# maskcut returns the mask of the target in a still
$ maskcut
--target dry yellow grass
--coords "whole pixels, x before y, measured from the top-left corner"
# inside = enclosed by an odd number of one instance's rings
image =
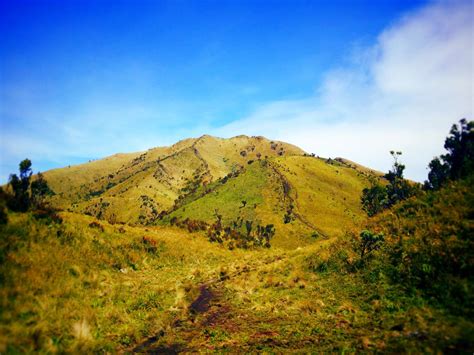
[[[111,219],[128,223],[136,223],[152,219],[157,213],[170,208],[186,187],[195,184],[206,184],[223,177],[233,170],[246,165],[248,161],[283,155],[303,154],[303,150],[286,143],[270,141],[262,137],[239,136],[228,139],[219,138],[205,135],[199,138],[186,139],[168,147],[153,148],[145,152],[115,155],[107,158],[76,166],[48,171],[44,175],[57,195],[52,198],[52,203],[56,206],[80,213],[86,212],[103,219]]]
[[[473,323],[461,316],[452,316],[402,292],[398,285],[389,285],[381,272],[355,272],[357,255],[354,242],[346,232],[359,232],[366,218],[360,207],[360,193],[369,183],[372,172],[351,162],[327,160],[306,156],[297,147],[259,137],[240,136],[229,139],[204,136],[197,139],[187,139],[174,145],[131,154],[121,154],[79,166],[46,172],[46,177],[57,194],[51,202],[70,211],[61,213],[63,224],[35,218],[32,213],[9,214],[9,224],[0,228],[0,353],[173,352],[219,352],[242,353],[265,352],[431,352],[441,349],[462,349],[472,336]],[[171,207],[180,195],[182,204],[167,217],[190,218],[213,222],[216,212],[222,214],[224,223],[240,218],[262,224],[273,223],[277,230],[270,249],[228,250],[226,246],[209,242],[204,232],[191,233],[165,225],[148,225],[156,211]],[[223,181],[223,177],[237,169],[241,173]],[[411,230],[417,221],[409,221]],[[87,212],[100,218],[85,215],[81,212]],[[367,277],[380,280],[367,282]]]
[[[333,265],[341,250],[349,255],[354,252],[337,245],[337,240],[321,241],[298,249],[227,250],[223,246],[212,244],[200,233],[188,234],[179,229],[166,227],[135,227],[109,224],[90,217],[62,212],[64,222],[59,225],[36,220],[28,214],[10,214],[10,223],[0,231],[2,251],[0,301],[0,349],[1,353],[110,352],[136,351],[235,352],[341,351],[345,349],[353,351],[382,351],[390,345],[389,350],[427,350],[440,333],[453,339],[462,339],[464,328],[469,329],[470,324],[457,318],[449,319],[432,308],[403,308],[383,286],[376,289],[366,287],[356,274],[347,274],[342,266]],[[203,284],[210,296],[203,311],[194,312],[191,307],[201,295]],[[401,321],[407,326],[404,333],[397,335],[389,328]],[[420,339],[408,335],[420,329],[429,336],[420,345]],[[327,273],[321,266],[338,267],[337,271]],[[367,302],[375,296],[377,303]]]

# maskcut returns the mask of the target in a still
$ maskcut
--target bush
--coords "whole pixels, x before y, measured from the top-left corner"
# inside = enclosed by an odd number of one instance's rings
[[[367,213],[371,217],[394,205],[399,202],[407,199],[415,194],[420,189],[415,185],[411,185],[408,181],[404,179],[403,174],[405,167],[404,165],[398,162],[398,157],[403,153],[391,151],[390,153],[394,159],[394,163],[391,170],[384,176],[388,181],[387,186],[381,186],[377,181],[372,181],[372,187],[363,189],[361,200],[362,207]]]
[[[188,218],[187,217],[184,221],[180,221],[176,220],[175,223],[176,226],[186,229],[191,233],[199,231],[204,231],[207,229],[208,225],[206,222],[197,220],[192,220]]]
[[[369,217],[381,212],[388,207],[388,196],[386,188],[378,183],[374,183],[371,188],[364,188],[362,192],[361,202],[362,204],[362,209],[367,213]]]
[[[145,251],[151,254],[156,254],[158,250],[157,246],[157,242],[153,239],[149,237],[144,236],[142,239],[142,244],[144,245]]]
[[[354,271],[353,259],[350,255],[350,241],[346,238],[344,238],[332,244],[327,252],[327,256],[322,256],[320,253],[311,255],[306,259],[306,263],[309,270],[313,272],[320,273],[332,272],[343,273]]]
[[[45,221],[49,224],[54,223],[61,224],[63,221],[62,217],[58,214],[56,210],[49,208],[44,207],[43,209],[38,209],[33,212],[33,217],[38,220],[42,220]]]
[[[381,267],[386,275],[395,283],[401,285],[410,292],[419,292],[428,297],[437,300],[453,310],[463,311],[467,309],[474,310],[474,238],[473,222],[474,210],[474,177],[463,181],[452,183],[437,191],[432,191],[412,199],[405,201],[371,221],[369,228],[385,233],[384,246],[381,250]],[[374,233],[367,237],[369,247]]]
[[[365,230],[360,233],[360,242],[359,246],[360,258],[361,260],[365,258],[374,251],[379,249],[381,245],[384,241],[384,236],[382,233],[376,234],[366,230]]]
[[[6,210],[7,200],[7,196],[3,189],[0,186],[0,225],[7,224],[8,220],[7,209]]]
[[[24,159],[19,165],[19,176],[15,174],[11,174],[9,180],[9,184],[11,187],[13,195],[8,197],[6,200],[8,206],[11,210],[19,212],[26,212],[32,207],[38,209],[44,209],[44,201],[45,197],[54,195],[54,192],[49,187],[43,175],[39,173],[34,181],[30,184],[33,172],[31,168],[32,164],[30,159]]]
[[[217,214],[217,219],[215,223],[210,226],[208,230],[208,237],[210,242],[226,243],[229,249],[240,248],[246,249],[256,247],[263,247],[270,248],[271,246],[270,241],[273,237],[275,233],[275,227],[271,224],[265,225],[258,225],[253,229],[253,221],[246,220],[244,226],[242,218],[236,221],[232,221],[229,226],[224,227],[222,223],[222,216]]]
[[[465,119],[461,119],[458,125],[454,124],[450,130],[450,134],[445,141],[444,147],[447,151],[447,154],[436,157],[429,164],[430,171],[428,175],[428,181],[425,182],[425,188],[436,190],[446,184],[448,180],[456,180],[466,178],[474,173],[474,121],[468,121]]]
[[[104,232],[104,228],[99,222],[95,221],[94,221],[89,224],[90,229],[91,228],[94,228],[100,230],[102,232]]]

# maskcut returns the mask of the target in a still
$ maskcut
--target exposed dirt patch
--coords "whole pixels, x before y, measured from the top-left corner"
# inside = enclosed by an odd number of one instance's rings
[[[222,325],[226,324],[229,319],[230,307],[226,305],[217,304],[210,310],[206,318],[202,323],[203,326],[211,326]]]
[[[162,330],[155,336],[150,337],[143,342],[139,345],[135,347],[132,351],[135,353],[135,352],[139,353],[144,352],[148,352],[151,346],[156,343],[159,339],[165,335],[165,332]]]
[[[190,306],[189,308],[191,312],[198,313],[203,313],[208,311],[210,306],[211,301],[215,296],[208,286],[206,285],[201,285],[200,287],[200,291],[199,295],[193,302]]]
[[[242,274],[257,270],[259,266],[283,260],[281,255],[268,260],[264,260],[261,265],[245,266],[230,274],[217,277],[199,285],[199,293],[189,306],[185,315],[178,316],[170,323],[171,327],[166,332],[162,330],[155,336],[149,338],[131,350],[133,352],[143,353],[162,354],[192,353],[202,351],[204,347],[212,351],[217,344],[209,345],[210,340],[205,337],[212,333],[214,338],[220,334],[234,334],[240,331],[244,325],[252,322],[245,313],[235,312],[225,295],[223,288],[218,286],[230,279]],[[278,333],[271,331],[261,331],[256,334],[254,342],[274,342],[274,337],[278,337]],[[236,344],[229,342],[224,346],[228,349],[233,348]]]
[[[150,347],[146,349],[144,349],[140,351],[133,351],[135,352],[151,354],[170,354],[168,355],[178,354],[183,351],[182,347],[178,344],[173,344],[169,345],[162,345],[154,347]]]

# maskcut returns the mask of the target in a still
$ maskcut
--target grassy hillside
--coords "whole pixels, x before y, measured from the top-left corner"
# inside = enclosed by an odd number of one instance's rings
[[[1,253],[0,271],[2,286],[0,290],[0,349],[1,353],[36,352],[187,352],[210,351],[225,352],[288,351],[316,352],[399,352],[468,351],[471,347],[473,323],[461,315],[452,314],[416,296],[407,296],[403,288],[383,281],[368,280],[365,272],[355,272],[349,266],[357,263],[357,253],[345,237],[329,243],[322,240],[306,247],[289,251],[275,247],[269,249],[229,251],[221,246],[209,243],[203,233],[190,234],[179,229],[166,227],[131,227],[98,222],[95,218],[62,212],[63,223],[59,224],[43,219],[36,219],[30,214],[9,214],[10,224],[0,229]]]
[[[288,156],[253,162],[242,171],[228,178],[198,189],[178,203],[178,207],[163,220],[167,222],[173,218],[199,220],[211,223],[216,219],[216,214],[223,215],[223,222],[227,225],[239,218],[265,224],[270,223],[275,225],[277,232],[273,243],[280,246],[295,247],[314,242],[315,238],[327,238],[339,236],[351,228],[359,228],[365,220],[365,215],[360,206],[360,191],[369,184],[366,176],[353,169],[334,162],[307,156]]]
[[[208,136],[183,140],[169,147],[154,148],[145,152],[117,155],[85,164],[46,172],[45,176],[56,194],[52,199],[53,204],[58,207],[95,216],[101,219],[130,223],[147,223],[155,219],[159,213],[172,207],[176,199],[198,186],[207,184],[225,176],[234,170],[246,165],[249,161],[278,156],[299,155],[304,153],[298,148],[286,143],[270,141],[262,137],[254,137],[240,136],[228,139],[224,139]]]
[[[132,227],[94,223],[94,218],[66,213],[61,215],[65,222],[59,224],[45,220],[37,220],[29,214],[11,214],[9,224],[1,229],[1,275],[0,352],[10,351],[29,352],[38,350],[47,351],[83,351],[90,348],[108,350],[128,346],[147,336],[159,331],[168,318],[182,311],[187,302],[185,290],[190,291],[190,285],[217,276],[221,267],[232,263],[234,255],[209,244],[205,239],[186,234],[181,230],[165,228],[138,229]],[[182,249],[182,242],[185,238],[187,247]]]
[[[317,229],[325,236],[334,237],[340,236],[349,230],[360,227],[367,217],[361,209],[360,202],[360,191],[369,184],[367,177],[356,170],[337,163],[333,161],[308,157],[295,156],[286,158],[276,158],[274,165],[276,169],[290,183],[289,195],[295,203],[294,213],[306,224]]]
[[[19,353],[150,352],[154,353],[199,352],[384,352],[393,353],[472,352],[474,348],[473,297],[473,177],[444,185],[440,191],[417,191],[412,197],[371,218],[366,217],[360,206],[361,190],[380,175],[350,162],[312,157],[291,146],[257,137],[237,137],[227,140],[205,136],[183,141],[169,148],[156,148],[143,153],[105,158],[103,171],[99,161],[45,173],[56,193],[52,202],[71,210],[59,212],[36,210],[24,213],[7,212],[8,223],[0,226],[0,353]],[[230,243],[210,243],[207,228],[192,232],[171,225],[179,221],[215,223],[218,214],[226,226],[239,225],[242,239],[248,226],[273,224],[277,230],[269,248],[257,243],[230,248]]]
[[[369,184],[369,177],[374,177],[370,170],[347,162],[311,157],[295,146],[261,137],[238,136],[228,139],[205,136],[181,141],[169,147],[154,148],[144,152],[129,154],[120,154],[86,164],[46,172],[45,176],[56,194],[51,200],[54,206],[73,212],[89,215],[113,223],[125,223],[133,225],[167,224],[175,218],[203,221],[211,225],[220,214],[225,225],[229,225],[234,221],[251,221],[254,226],[272,224],[277,229],[273,244],[292,248],[313,243],[316,238],[328,238],[340,236],[348,229],[360,227],[366,217],[359,205],[360,191]]]
[[[405,285],[409,292],[420,293],[435,302],[440,303],[451,311],[473,317],[474,312],[474,179],[472,176],[466,179],[450,183],[438,191],[422,193],[371,219],[367,226],[369,230],[385,234],[386,244],[383,250],[386,256],[382,266],[386,273],[391,275],[395,282]]]

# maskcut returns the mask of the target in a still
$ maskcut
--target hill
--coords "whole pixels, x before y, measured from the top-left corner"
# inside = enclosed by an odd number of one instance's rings
[[[376,191],[411,191],[405,198],[388,205],[369,218],[360,210],[362,189],[382,175],[344,159],[325,159],[307,155],[296,147],[258,137],[235,137],[229,140],[205,136],[138,153],[121,154],[78,166],[54,170],[45,174],[56,193],[51,202],[70,211],[57,211],[36,203],[27,211],[5,209],[14,197],[1,191],[0,256],[0,353],[46,353],[133,352],[160,353],[233,352],[381,352],[396,353],[471,352],[474,348],[473,300],[473,185],[472,172],[425,190],[402,179],[403,165],[393,164],[401,179],[382,180]]]
[[[385,249],[378,250],[361,266],[355,241],[347,234],[329,242],[320,238],[307,247],[290,250],[277,247],[249,250],[231,250],[207,241],[202,235],[167,226],[127,226],[98,221],[94,217],[65,212],[53,220],[30,213],[9,213],[9,224],[0,228],[0,272],[2,284],[0,291],[0,352],[5,353],[56,352],[143,352],[152,353],[203,352],[390,352],[470,352],[473,348],[473,323],[462,310],[472,312],[472,281],[466,282],[466,276],[472,280],[472,237],[472,224],[472,184],[455,184],[444,190],[412,199],[400,205],[394,213],[388,211],[370,221],[366,228],[378,228],[386,232],[388,244],[397,242],[398,227],[412,232],[416,239],[406,247],[412,261],[428,262],[415,257],[421,246],[429,247],[424,241],[427,222],[439,242],[448,242],[447,254],[425,250],[422,256],[444,256],[440,266],[452,260],[458,265],[469,265],[464,278],[451,274],[447,280],[454,281],[446,295],[453,297],[452,291],[463,291],[460,303],[446,309],[431,298],[420,297],[418,292],[407,293],[402,282],[392,282],[388,275],[402,275],[405,270],[397,265],[385,275],[392,259]],[[459,239],[471,249],[470,255],[450,234],[460,232]],[[294,164],[301,164],[307,157],[294,157]],[[441,281],[446,281],[447,274],[441,274]],[[326,164],[316,159],[314,164]],[[442,287],[430,289],[439,292]]]
[[[260,137],[239,136],[225,139],[205,135],[199,138],[186,139],[168,147],[152,148],[145,152],[116,155],[81,165],[48,171],[45,176],[56,195],[51,199],[54,205],[68,211],[90,215],[113,223],[144,224],[163,224],[175,220],[191,219],[211,223],[215,221],[217,214],[221,215],[226,226],[235,220],[248,221],[256,224],[273,224],[276,228],[275,243],[292,247],[311,243],[315,235],[328,238],[340,235],[349,227],[359,227],[366,217],[359,205],[360,191],[368,185],[368,176],[375,176],[367,169],[341,161],[312,157],[293,145]]]

